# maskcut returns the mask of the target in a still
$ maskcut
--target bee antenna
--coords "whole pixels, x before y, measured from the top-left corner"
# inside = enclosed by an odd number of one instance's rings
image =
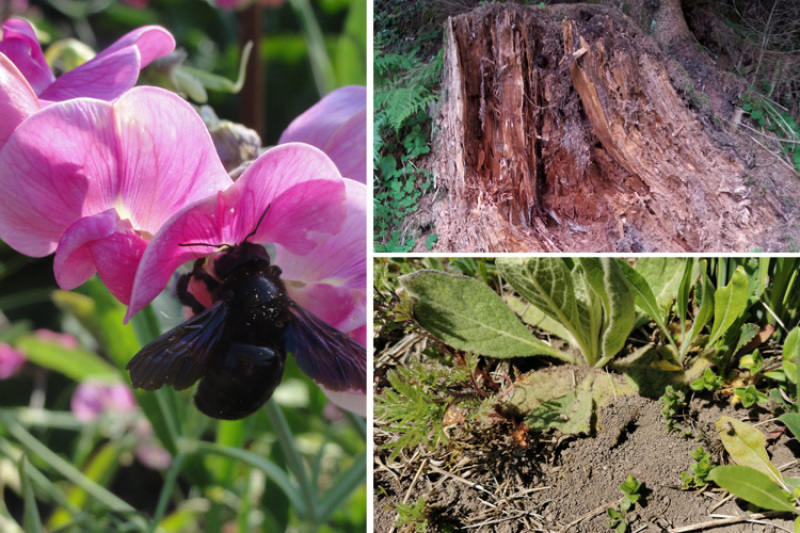
[[[257,232],[261,224],[268,212],[271,204],[268,204],[266,208],[260,217],[255,228],[243,239],[243,242],[247,241],[249,238],[254,236]]]
[[[207,246],[211,247],[222,248],[230,245],[224,244],[215,244],[199,242],[195,242],[191,243],[179,243],[178,246],[186,247],[193,246]]]

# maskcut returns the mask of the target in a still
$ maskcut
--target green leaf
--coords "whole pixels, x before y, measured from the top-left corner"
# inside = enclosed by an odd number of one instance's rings
[[[800,355],[800,328],[795,327],[787,336],[783,348],[783,369],[788,379],[794,383],[800,383],[800,379],[798,376],[798,355]],[[800,386],[798,386],[798,397],[800,400]]]
[[[511,357],[533,355],[548,355],[571,361],[570,356],[545,344],[533,336],[496,293],[483,283],[473,278],[450,275],[439,271],[423,270],[397,278],[399,282],[414,298],[413,310],[416,319],[423,327],[445,343],[458,349],[496,357]]]
[[[776,483],[780,483],[782,478],[778,469],[771,463],[765,447],[766,438],[760,431],[750,425],[727,416],[723,416],[715,424],[726,451],[730,454],[732,459],[739,465],[749,467],[766,475]]]
[[[600,299],[604,310],[601,355],[595,366],[602,367],[609,361],[623,348],[635,322],[635,297],[622,272],[619,261],[612,258],[582,258],[578,259],[584,270],[586,279],[594,292]]]
[[[739,497],[759,507],[776,511],[795,512],[794,500],[791,495],[763,473],[750,467],[733,465],[716,467],[710,473],[708,478],[722,488]]]
[[[529,302],[540,309],[551,318],[557,321],[567,329],[581,350],[588,363],[592,366],[599,358],[599,354],[593,350],[588,328],[588,317],[585,312],[583,318],[580,313],[571,271],[562,258],[497,258],[496,263],[497,269],[519,294]]]
[[[118,371],[111,365],[96,354],[79,348],[68,348],[56,343],[39,339],[33,335],[20,338],[15,345],[27,354],[29,359],[40,366],[63,374],[73,380],[78,382],[90,379],[113,381],[119,380]]]
[[[543,330],[565,340],[569,340],[571,336],[568,330],[562,326],[559,322],[551,318],[538,308],[513,295],[507,295],[505,301],[514,312],[520,316],[521,320],[525,323]]]
[[[706,273],[706,260],[701,260],[701,282],[696,286],[695,293],[696,299],[699,291],[702,291],[702,298],[700,307],[688,333],[682,341],[680,352],[680,360],[682,362],[692,343],[701,332],[714,312],[715,288]]]
[[[72,465],[51,450],[27,431],[5,411],[0,410],[0,423],[4,428],[20,445],[29,455],[38,457],[42,461],[48,464],[50,468],[88,493],[96,503],[104,506],[110,510],[122,513],[136,513],[135,509],[117,496],[88,478]]]
[[[689,294],[694,281],[693,270],[694,262],[694,258],[687,258],[683,275],[677,292],[676,311],[679,320],[681,332],[681,339],[685,338],[685,320],[687,316],[689,301]]]
[[[785,424],[787,428],[791,431],[795,438],[800,438],[800,413],[785,413],[779,417],[779,420]]]
[[[643,310],[649,318],[656,322],[662,332],[671,344],[676,345],[667,326],[664,315],[660,309],[650,286],[646,279],[635,269],[623,260],[619,260],[619,265],[624,276],[635,296],[637,306]]]
[[[122,451],[115,441],[111,441],[100,449],[82,470],[86,478],[101,486],[108,486],[117,469],[120,465],[119,458]],[[69,491],[68,496],[70,503],[80,509],[86,509],[91,503],[89,494],[83,488],[76,486]],[[48,521],[48,530],[53,530],[64,526],[72,521],[72,514],[66,508],[58,508]]]
[[[670,309],[677,296],[684,273],[687,260],[686,258],[646,257],[637,260],[634,268],[645,279],[652,290],[657,304],[661,312],[662,319],[666,320]],[[695,268],[691,277],[695,278],[696,269]]]
[[[748,280],[743,268],[739,265],[734,272],[729,284],[717,290],[715,297],[715,312],[714,321],[708,343],[708,346],[712,346],[736,321],[741,315],[745,309],[748,298]]]
[[[26,533],[38,533],[42,531],[42,525],[41,518],[38,511],[37,504],[33,489],[33,484],[28,470],[29,466],[27,457],[23,455],[18,467],[19,475],[24,503],[23,528]]]

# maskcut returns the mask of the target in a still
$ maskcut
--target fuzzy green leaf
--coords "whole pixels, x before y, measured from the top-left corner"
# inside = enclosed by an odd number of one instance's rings
[[[784,490],[768,476],[761,472],[752,468],[744,466],[731,465],[716,467],[710,473],[708,478],[722,488],[751,503],[761,508],[779,511],[794,512],[795,508],[792,496]]]
[[[637,306],[643,310],[659,327],[671,344],[675,344],[673,339],[666,324],[664,315],[659,307],[652,289],[647,281],[639,272],[624,261],[619,261],[619,265],[622,272],[632,291],[634,292]]]
[[[414,300],[413,312],[418,322],[427,330],[442,341],[455,348],[493,357],[511,357],[537,355],[548,355],[571,361],[570,356],[545,344],[532,335],[500,297],[486,285],[476,279],[463,276],[456,276],[437,271],[423,270],[399,277],[400,284],[410,293]]]
[[[497,258],[496,263],[497,269],[522,297],[541,310],[551,318],[559,322],[568,330],[589,364],[594,364],[600,356],[593,349],[589,331],[587,331],[588,317],[582,317],[579,311],[579,304],[576,294],[571,271],[562,258],[518,258]]]
[[[595,366],[602,367],[609,361],[623,348],[635,322],[635,297],[622,272],[619,262],[612,258],[580,258],[579,261],[583,268],[587,280],[593,291],[600,299],[605,312],[603,323],[601,358]]]
[[[647,282],[651,288],[662,317],[665,320],[673,303],[676,299],[683,276],[687,259],[683,258],[649,257],[638,259],[634,268]]]
[[[749,287],[748,280],[743,268],[740,265],[734,272],[729,284],[718,289],[715,295],[715,312],[714,321],[708,343],[709,346],[713,345],[737,320],[744,311],[747,303],[749,292]]]
[[[691,345],[703,329],[711,317],[714,311],[715,289],[712,283],[706,273],[706,262],[704,259],[701,263],[701,282],[696,286],[695,293],[697,298],[698,292],[702,291],[702,300],[697,314],[694,318],[691,328],[682,341],[680,353],[680,358],[682,361]]]

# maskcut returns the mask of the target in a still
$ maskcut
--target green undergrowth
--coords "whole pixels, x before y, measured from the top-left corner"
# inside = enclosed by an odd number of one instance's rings
[[[380,382],[376,396],[376,420],[388,434],[398,436],[383,444],[392,450],[392,457],[420,446],[429,450],[448,443],[441,423],[451,406],[457,405],[464,420],[523,422],[533,434],[554,429],[574,435],[594,435],[597,409],[612,398],[631,393],[662,399],[667,431],[678,430],[690,436],[685,400],[693,394],[709,395],[746,408],[773,409],[776,414],[798,412],[797,361],[800,340],[798,258],[543,258],[463,258],[375,259],[375,292],[376,356],[412,334],[428,338],[421,356],[397,359],[388,371],[375,370]],[[707,471],[694,471],[694,487],[705,483]]]
[[[758,87],[750,87],[741,100],[740,104],[753,124],[763,131],[770,144],[777,145],[780,151],[791,163],[800,175],[800,128],[789,110],[763,94]],[[769,84],[764,81],[766,85],[760,89],[769,94]]]
[[[414,248],[417,239],[403,234],[403,224],[418,208],[419,198],[431,192],[433,180],[430,172],[423,167],[422,158],[430,153],[433,110],[442,71],[441,31],[436,26],[425,34],[422,27],[410,38],[401,38],[393,28],[397,25],[405,27],[420,23],[407,20],[420,15],[404,3],[399,5],[393,17],[383,14],[377,17],[374,51],[374,180],[374,239],[376,252],[407,252]],[[437,238],[431,234],[426,240],[427,249],[431,249]]]

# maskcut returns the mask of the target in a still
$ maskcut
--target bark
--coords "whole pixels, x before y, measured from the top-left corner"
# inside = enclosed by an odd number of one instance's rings
[[[743,251],[766,246],[766,230],[783,219],[782,207],[768,198],[755,198],[745,182],[745,169],[733,153],[715,144],[673,88],[659,46],[628,19],[609,7],[579,5],[530,8],[508,5],[487,7],[448,20],[446,33],[445,98],[441,110],[436,143],[440,179],[449,191],[437,220],[440,248],[449,251],[559,251],[628,252]],[[683,23],[672,38],[680,40],[688,30]],[[789,184],[788,192],[797,196],[798,186]]]

